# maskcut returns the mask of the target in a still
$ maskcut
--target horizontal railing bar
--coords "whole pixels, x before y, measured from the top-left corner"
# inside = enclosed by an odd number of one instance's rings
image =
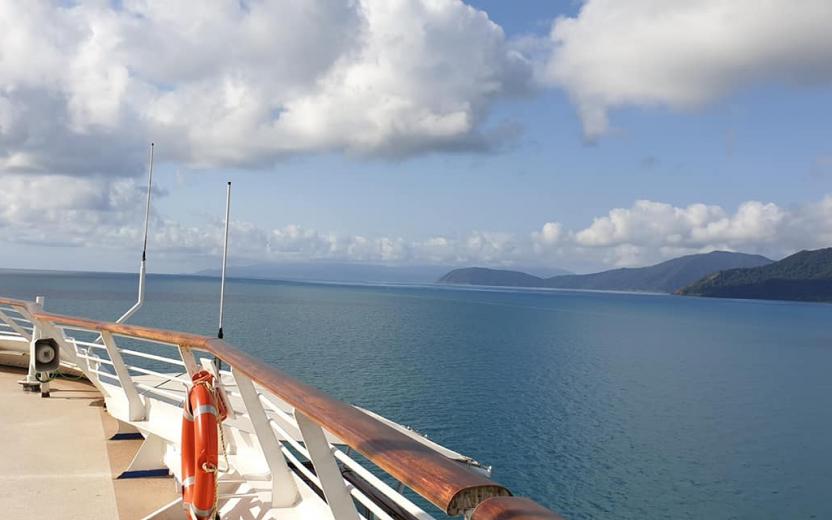
[[[376,489],[402,507],[410,514],[417,518],[425,520],[432,520],[434,517],[415,504],[402,494],[391,487],[345,453],[339,449],[334,447],[332,452],[336,458],[370,484]]]
[[[129,349],[120,348],[120,353],[138,357],[163,362],[180,366],[185,367],[184,362],[174,359],[156,355],[145,353]]]
[[[31,324],[32,322],[28,319],[24,317],[12,316],[8,316],[9,319],[14,321],[17,322],[21,322],[25,324]]]
[[[298,431],[300,435],[299,427],[294,417],[290,414],[282,410],[261,396],[260,401],[264,404],[266,408],[274,414],[274,417],[269,417],[267,412],[267,417],[269,418],[269,422],[278,425],[278,421],[276,419],[282,420],[285,424]]]
[[[141,383],[136,382],[135,385],[137,387],[145,390],[149,392],[164,396],[169,398],[180,403],[184,403],[184,396],[173,392],[171,392],[151,386]]]
[[[98,349],[107,351],[107,349],[105,345],[98,343],[89,342],[75,339],[73,339],[73,342],[78,345],[84,346],[90,348]]]
[[[128,370],[131,370],[147,375],[155,376],[161,378],[165,382],[178,382],[188,386],[189,382],[176,376],[172,376],[161,373],[151,370],[135,366],[129,365],[125,365]]]
[[[294,422],[294,419],[291,414],[283,410],[270,400],[269,400],[267,396],[259,392],[258,391],[257,395],[262,404],[268,408],[272,411],[278,413],[290,422]]]
[[[78,353],[80,354],[76,354],[78,358],[79,357],[96,363],[100,363],[112,366],[114,366],[113,362],[109,360],[98,357],[90,356],[82,354]]]
[[[295,449],[302,455],[309,460],[310,458],[309,454],[305,447],[293,438],[283,427],[278,424],[273,419],[269,419],[269,423],[272,428],[279,436],[283,438]]]
[[[20,329],[25,330],[29,332],[32,332],[33,328],[31,327],[23,326],[18,324],[17,327]],[[0,322],[0,327],[5,328],[12,329],[12,326],[6,323],[4,323]]]
[[[89,368],[89,371],[101,376],[107,377],[117,381],[119,381],[119,379],[116,375],[101,371],[95,369]]]
[[[344,478],[345,485],[350,495],[369,510],[375,518],[379,518],[383,520],[394,520],[387,512],[382,509],[360,489]],[[362,515],[363,518],[366,518]]]
[[[2,305],[4,306],[0,306],[0,311],[7,312],[12,312],[20,316],[25,318],[25,316],[22,311],[18,308],[10,306]],[[21,304],[20,307],[26,307],[24,306],[30,302],[22,302],[21,300]]]
[[[374,514],[383,518],[392,520],[392,517],[388,514],[376,504],[365,494],[344,478],[345,486],[352,496],[362,504],[371,509]],[[281,446],[282,451],[293,464],[297,468],[311,481],[321,490],[322,486],[317,476],[303,464],[299,460],[287,447]],[[285,430],[270,419],[269,423],[278,435],[286,439],[289,444],[297,451],[308,460],[310,460],[309,454],[305,447],[301,445],[290,436]]]
[[[289,449],[284,446],[281,446],[281,450],[293,465],[320,489],[321,489],[321,485],[319,480],[316,475],[309,470],[304,464],[300,462],[298,458]]]

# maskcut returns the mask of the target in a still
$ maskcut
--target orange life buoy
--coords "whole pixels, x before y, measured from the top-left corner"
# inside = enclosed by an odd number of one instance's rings
[[[183,415],[181,439],[182,486],[183,504],[188,519],[212,518],[215,512],[217,485],[216,484],[218,457],[218,426],[225,417],[226,413],[223,401],[217,397],[213,384],[214,378],[212,374],[203,370],[193,375],[192,379],[193,383],[183,409]]]

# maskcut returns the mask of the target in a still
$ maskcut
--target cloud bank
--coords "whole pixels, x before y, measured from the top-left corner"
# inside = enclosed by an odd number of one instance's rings
[[[628,208],[615,208],[582,227],[571,229],[559,222],[548,222],[525,234],[490,230],[473,230],[463,235],[420,238],[355,234],[337,234],[293,224],[271,230],[250,222],[232,221],[230,237],[232,255],[237,263],[327,261],[376,263],[395,265],[417,264],[562,267],[580,271],[599,268],[646,265],[685,254],[722,250],[761,253],[777,259],[798,250],[832,246],[832,194],[817,201],[786,208],[770,202],[748,201],[731,210],[716,205],[694,204],[683,207],[641,199]],[[141,241],[144,187],[129,179],[81,179],[74,177],[33,178],[20,174],[5,178],[7,188],[0,193],[0,235],[6,243],[87,247],[104,250],[137,251]],[[154,213],[149,242],[151,257],[161,256],[182,264],[181,271],[193,270],[195,260],[216,257],[221,253],[223,232],[220,220],[192,227]],[[42,197],[26,196],[38,192]]]
[[[759,83],[778,83],[796,85],[828,85],[832,80],[832,40],[829,36],[829,22],[832,18],[832,4],[826,0],[787,2],[775,0],[700,0],[678,1],[652,0],[586,0],[576,18],[560,17],[553,24],[550,35],[551,53],[541,73],[543,84],[565,88],[579,111],[586,137],[594,140],[609,129],[608,113],[610,109],[626,106],[659,106],[685,110],[699,107],[737,89]]]

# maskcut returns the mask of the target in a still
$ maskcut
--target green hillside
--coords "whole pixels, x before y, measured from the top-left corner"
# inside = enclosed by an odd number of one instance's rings
[[[801,251],[782,260],[762,267],[743,269],[733,269],[711,274],[677,292],[683,295],[734,298],[772,299],[818,301],[832,301],[832,248],[810,251]]]
[[[764,256],[722,251],[715,251],[705,254],[697,254],[680,257],[647,267],[618,269],[591,274],[558,276],[545,280],[545,287],[600,290],[646,291],[671,293],[709,274],[722,270],[743,267],[757,267],[773,262]]]

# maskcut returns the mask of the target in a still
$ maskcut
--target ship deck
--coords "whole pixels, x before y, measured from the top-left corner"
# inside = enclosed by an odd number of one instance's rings
[[[140,445],[140,440],[108,440],[117,429],[117,423],[104,409],[104,401],[100,393],[89,382],[57,379],[50,383],[51,398],[41,398],[39,393],[25,392],[17,382],[25,376],[25,370],[0,366],[0,443],[3,447],[3,455],[0,459],[0,500],[3,518],[35,518],[52,517],[69,519],[132,519],[141,518],[177,497],[173,478],[115,479],[127,466]]]

